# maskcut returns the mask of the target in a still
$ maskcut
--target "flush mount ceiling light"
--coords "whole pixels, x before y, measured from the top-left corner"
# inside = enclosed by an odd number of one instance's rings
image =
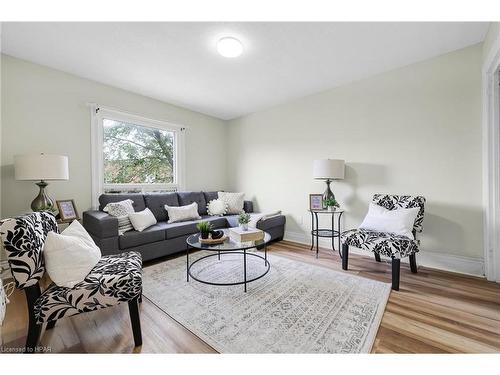
[[[243,46],[241,42],[237,39],[233,37],[222,37],[217,43],[217,50],[219,54],[225,57],[230,58],[238,57],[243,51]]]

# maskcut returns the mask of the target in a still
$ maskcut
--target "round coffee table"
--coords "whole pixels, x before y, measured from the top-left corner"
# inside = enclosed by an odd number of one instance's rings
[[[186,252],[187,282],[191,278],[201,283],[210,285],[225,286],[244,285],[244,291],[247,292],[247,283],[255,281],[261,278],[267,274],[270,268],[270,264],[267,259],[267,243],[271,241],[271,236],[265,231],[263,240],[243,242],[236,242],[229,238],[229,229],[223,229],[224,233],[228,238],[222,244],[212,245],[203,244],[199,242],[200,233],[189,236],[186,241],[188,246]],[[220,261],[222,255],[226,253],[237,254],[241,254],[243,262],[243,280],[231,283],[225,283],[215,282],[207,280],[203,280],[192,275],[191,268],[197,263],[205,259],[217,256]],[[257,257],[264,261],[265,271],[259,275],[247,280],[247,256]],[[213,252],[213,254],[206,255],[189,264],[189,255],[190,249],[194,249]],[[258,254],[246,251],[253,248],[263,248],[264,250],[264,257]]]

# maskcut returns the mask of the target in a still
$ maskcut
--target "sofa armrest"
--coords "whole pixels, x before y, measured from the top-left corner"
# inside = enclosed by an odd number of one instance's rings
[[[243,210],[247,213],[252,213],[254,212],[253,207],[253,203],[254,202],[245,200],[244,203]]]
[[[99,238],[118,237],[118,218],[112,216],[105,212],[99,211],[95,211],[92,210],[83,212],[83,225],[86,230],[90,233]]]

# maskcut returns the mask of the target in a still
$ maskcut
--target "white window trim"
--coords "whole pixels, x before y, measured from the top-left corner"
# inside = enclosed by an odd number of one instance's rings
[[[185,186],[185,130],[189,127],[165,121],[147,118],[139,115],[108,107],[101,106],[95,103],[87,103],[90,109],[91,119],[91,166],[92,170],[91,197],[91,202],[93,209],[97,209],[99,205],[98,198],[104,192],[103,169],[103,119],[108,118],[147,127],[157,128],[163,130],[169,130],[174,132],[176,139],[176,149],[174,170],[176,171],[175,176],[177,179],[173,184],[106,184],[106,187],[127,188],[139,188],[145,191],[149,190],[164,189],[169,190],[171,189],[184,190]]]
[[[500,282],[500,110],[499,106],[500,98],[499,81],[500,59],[500,36],[493,44],[489,55],[485,60],[482,73],[483,83],[483,177],[484,232],[484,251],[485,273],[488,280]]]

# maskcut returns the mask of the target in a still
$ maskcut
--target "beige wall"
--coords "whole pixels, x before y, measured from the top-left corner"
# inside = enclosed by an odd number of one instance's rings
[[[37,193],[37,187],[30,181],[15,181],[13,177],[13,155],[37,152],[64,154],[69,156],[70,181],[53,181],[49,187],[50,195],[57,199],[74,198],[80,211],[87,209],[91,206],[91,193],[90,112],[85,103],[93,102],[139,114],[156,119],[169,121],[189,126],[186,136],[186,187],[193,190],[212,189],[220,189],[226,187],[226,125],[224,121],[207,116],[132,93],[7,56],[2,55],[2,108],[1,157],[2,169],[1,180],[2,213],[4,217],[15,215],[28,211],[30,203]]]
[[[342,205],[347,209],[345,228],[353,228],[360,224],[373,193],[381,192],[425,195],[427,199],[422,251],[476,258],[482,258],[481,135],[481,64],[482,44],[471,47],[295,101],[231,121],[229,125],[228,174],[230,188],[243,191],[254,197],[260,210],[282,209],[287,216],[287,230],[292,238],[309,238],[310,218],[308,212],[308,193],[323,193],[325,183],[312,180],[312,160],[322,158],[339,158],[347,160],[346,179],[333,185],[333,189]]]

